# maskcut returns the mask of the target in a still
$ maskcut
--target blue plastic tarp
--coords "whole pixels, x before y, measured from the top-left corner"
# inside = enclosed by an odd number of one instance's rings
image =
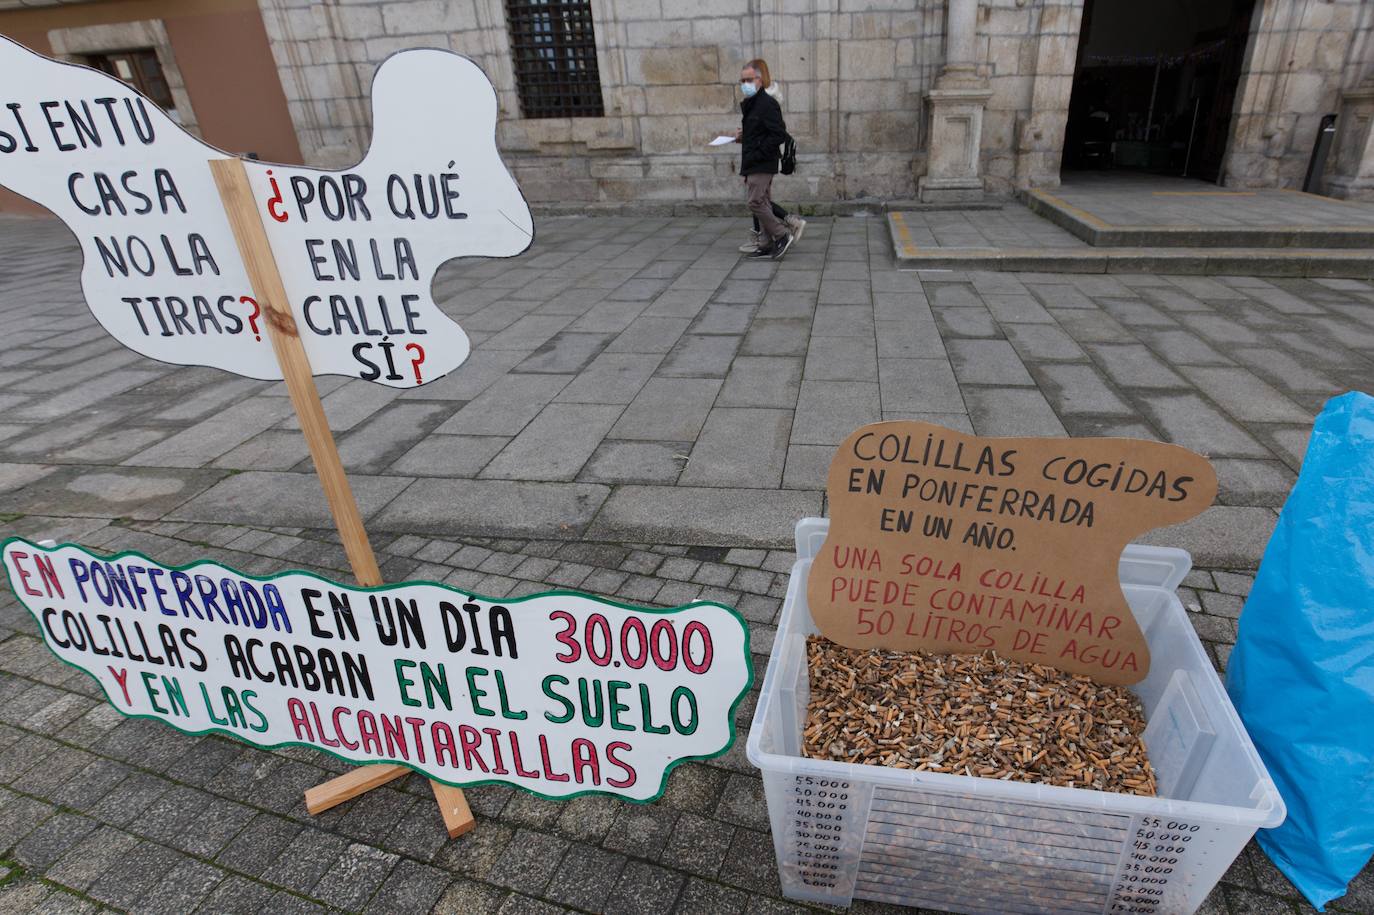
[[[1237,642],[1228,662],[1227,690],[1287,806],[1288,818],[1279,827],[1258,832],[1257,841],[1283,872],[1317,909],[1341,895],[1374,853],[1374,397],[1351,392],[1328,401],[1316,421],[1298,481],[1283,508],[1242,614]]]

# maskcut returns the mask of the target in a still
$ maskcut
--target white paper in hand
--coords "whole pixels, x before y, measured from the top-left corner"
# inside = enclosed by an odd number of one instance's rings
[[[709,145],[715,147],[734,143],[735,141],[734,137],[722,135],[711,141]]]

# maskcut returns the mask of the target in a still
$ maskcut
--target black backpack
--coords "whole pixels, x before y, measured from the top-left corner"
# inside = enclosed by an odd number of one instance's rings
[[[796,145],[794,140],[789,134],[783,144],[780,165],[780,172],[784,175],[790,175],[794,173],[796,169]]]

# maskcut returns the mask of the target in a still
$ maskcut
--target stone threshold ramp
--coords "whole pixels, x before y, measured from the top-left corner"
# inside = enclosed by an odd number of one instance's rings
[[[1163,189],[1151,190],[1148,182],[1133,182],[1118,191],[1089,184],[1067,184],[1053,192],[1042,189],[1019,190],[1018,197],[1033,212],[1095,247],[1161,248],[1374,249],[1374,206],[1365,203],[1328,198],[1287,189],[1233,190],[1201,185],[1210,189],[1178,189],[1183,182],[1162,183]]]
[[[901,211],[887,215],[899,270],[981,270],[1036,273],[1145,273],[1181,275],[1241,275],[1256,276],[1374,278],[1374,250],[1340,248],[1192,247],[1145,246],[1129,247],[1058,246],[926,245],[916,241]]]

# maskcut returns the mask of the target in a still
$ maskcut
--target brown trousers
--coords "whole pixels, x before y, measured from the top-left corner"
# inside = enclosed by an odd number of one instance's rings
[[[748,194],[748,209],[758,221],[766,244],[785,235],[787,230],[784,224],[772,213],[771,186],[774,175],[765,173],[745,175],[745,182]]]

